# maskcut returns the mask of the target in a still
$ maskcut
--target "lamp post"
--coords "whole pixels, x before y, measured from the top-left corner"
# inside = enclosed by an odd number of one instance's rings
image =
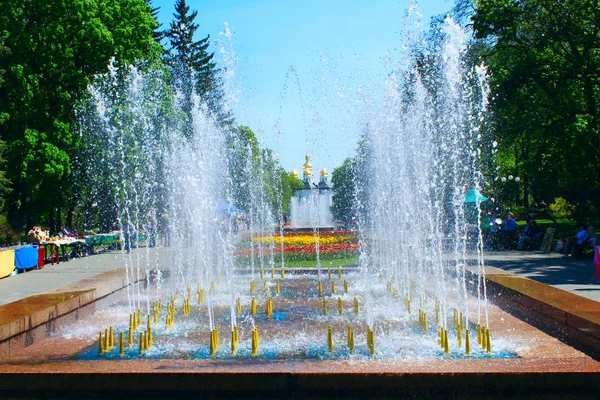
[[[499,178],[496,178],[495,181],[501,180],[500,181],[502,184],[502,189],[505,190],[506,188],[506,184],[512,185],[508,182],[514,182],[518,185],[521,180],[522,179],[518,176],[509,175],[507,176],[503,176]],[[496,202],[497,206],[496,208],[499,212],[500,204],[500,193],[502,193],[503,192],[499,190],[498,186],[496,186]],[[517,198],[518,198],[518,193],[516,194]],[[516,202],[517,199],[515,199],[515,204]]]

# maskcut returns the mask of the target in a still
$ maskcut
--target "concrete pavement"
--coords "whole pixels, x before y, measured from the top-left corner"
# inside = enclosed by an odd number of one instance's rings
[[[166,261],[166,248],[155,248],[151,249],[139,248],[129,254],[125,254],[119,251],[113,251],[75,259],[57,264],[47,264],[43,269],[35,270],[9,277],[0,280],[0,306],[10,303],[35,295],[57,290],[62,287],[72,285],[78,282],[89,279],[109,271],[115,271],[133,265],[137,266],[139,261],[142,270],[146,265],[146,260],[150,259],[150,265],[154,265],[161,260]],[[126,278],[124,269],[122,277]]]
[[[571,257],[563,259],[559,253],[553,253],[543,254],[537,251],[513,251],[511,252],[486,252],[484,257],[487,271],[492,273],[494,268],[498,268],[572,293],[600,302],[600,284],[596,284],[593,279],[595,267],[592,259],[577,260]]]

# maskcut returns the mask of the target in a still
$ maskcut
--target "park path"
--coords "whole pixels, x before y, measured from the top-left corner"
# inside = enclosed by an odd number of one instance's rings
[[[151,265],[166,259],[166,248],[155,248],[151,249],[139,248],[128,254],[117,251],[111,251],[81,258],[71,259],[70,261],[57,264],[47,264],[44,268],[0,279],[0,306],[20,300],[31,296],[48,292],[91,278],[107,272],[121,269],[129,265],[140,265],[143,270],[148,258]]]
[[[593,280],[595,266],[592,259],[577,260],[571,257],[563,258],[557,253],[544,254],[537,251],[514,251],[510,252],[485,252],[486,273],[493,273],[495,268],[522,276],[596,301],[600,302],[600,284],[596,284]]]

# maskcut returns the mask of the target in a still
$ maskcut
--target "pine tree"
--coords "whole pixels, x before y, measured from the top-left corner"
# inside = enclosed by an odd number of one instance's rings
[[[183,102],[182,107],[187,116],[187,120],[191,122],[191,110],[193,105],[192,94],[192,87],[207,106],[209,111],[220,123],[231,118],[223,110],[223,95],[221,87],[220,72],[213,59],[215,54],[209,51],[210,35],[196,42],[193,38],[199,26],[194,21],[198,14],[198,11],[191,11],[185,0],[178,0],[175,5],[174,19],[171,23],[170,28],[166,33],[171,46],[167,53],[165,62],[170,66],[173,73],[175,83],[183,95]],[[184,128],[187,138],[191,137],[191,128],[188,121]]]
[[[153,19],[156,20],[157,24],[156,30],[155,28],[153,32],[153,37],[156,42],[159,43],[162,41],[165,36],[165,31],[161,30],[162,25],[158,20],[158,15],[160,8],[161,7],[153,7],[152,4],[152,0],[145,0],[146,5],[150,8],[150,14]]]

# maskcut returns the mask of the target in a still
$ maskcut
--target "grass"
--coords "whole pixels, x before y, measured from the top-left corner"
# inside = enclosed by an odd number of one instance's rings
[[[348,258],[339,259],[321,260],[321,266],[325,268],[330,267],[338,267],[342,266],[355,265],[359,263],[358,257],[352,257]],[[285,268],[317,268],[317,260],[311,260],[309,261],[293,261],[285,262]]]
[[[539,229],[545,232],[547,228],[553,227],[557,227],[558,231],[555,233],[554,240],[563,239],[567,237],[571,237],[575,236],[578,231],[578,225],[577,221],[570,219],[558,219],[556,224],[553,223],[552,220],[546,219],[536,219],[537,224]],[[600,223],[596,221],[587,223],[586,228],[591,225],[595,227],[597,231],[600,226]],[[521,220],[516,222],[521,230],[525,228],[526,224],[526,220]]]

